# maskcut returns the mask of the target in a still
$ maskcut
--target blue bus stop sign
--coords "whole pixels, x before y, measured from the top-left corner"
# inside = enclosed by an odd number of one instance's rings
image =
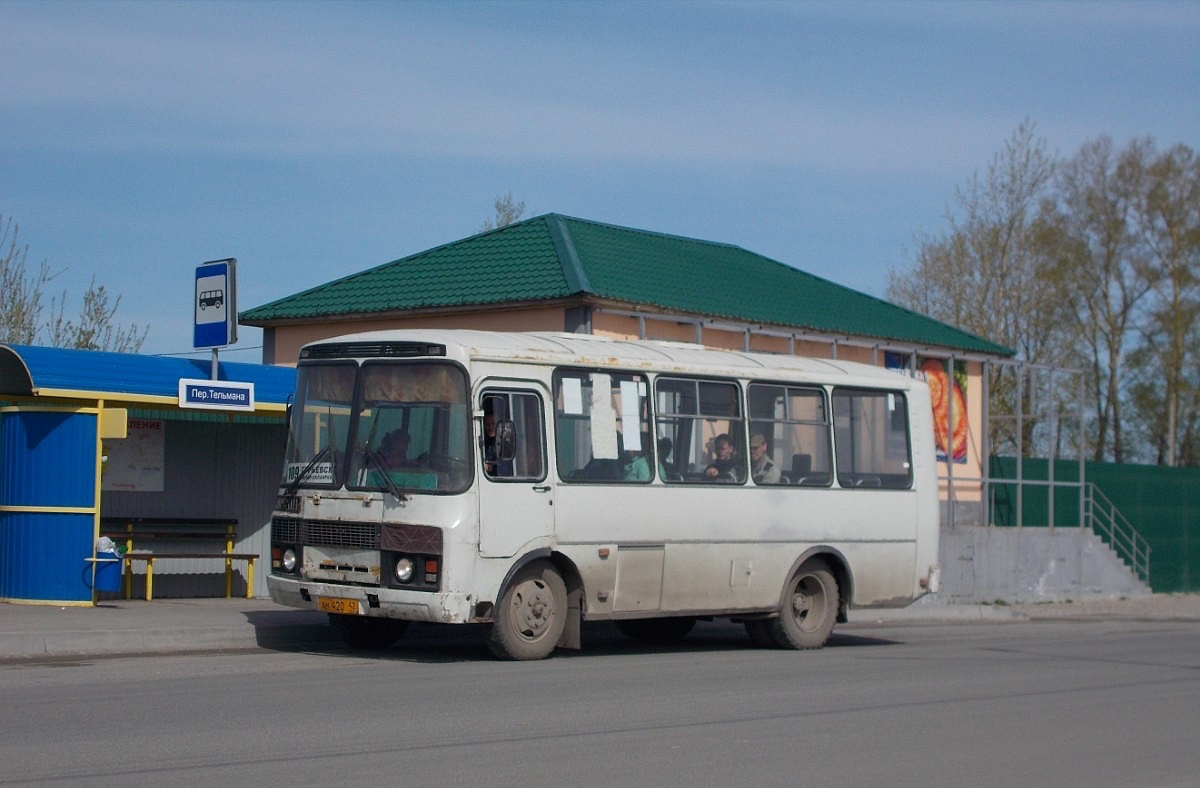
[[[206,262],[197,267],[195,279],[194,310],[194,348],[218,348],[236,343],[237,312],[236,307],[236,258]]]

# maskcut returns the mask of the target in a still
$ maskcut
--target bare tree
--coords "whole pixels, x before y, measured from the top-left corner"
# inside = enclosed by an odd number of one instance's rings
[[[42,295],[46,286],[53,277],[47,262],[43,262],[36,272],[31,274],[27,266],[28,247],[19,245],[19,228],[10,217],[6,220],[0,215],[0,293],[4,294],[0,306],[0,342],[20,344],[33,344],[41,326]]]
[[[1027,120],[1014,131],[983,176],[973,175],[965,188],[956,192],[957,211],[946,210],[949,229],[941,235],[922,239],[912,271],[890,272],[888,299],[1016,350],[1020,358],[1046,362],[1059,356],[1062,343],[1062,302],[1047,284],[1051,262],[1036,218],[1041,202],[1048,194],[1058,162],[1046,151],[1044,140],[1035,137],[1033,124]],[[1012,400],[1014,392],[1004,390],[1007,379],[997,375],[991,382],[993,409],[1010,414],[1023,405]],[[1002,425],[1014,423],[1001,418],[993,421],[992,446],[1014,446],[1016,437]],[[1035,420],[1027,419],[1024,445],[1028,451]]]
[[[1052,296],[1037,285],[1046,267],[1045,253],[1037,245],[1034,223],[1040,200],[1047,194],[1057,163],[1045,150],[1045,142],[1034,137],[1033,125],[1028,121],[1019,126],[993,160],[984,178],[973,174],[965,189],[956,191],[957,212],[946,211],[949,228],[942,236],[922,238],[914,270],[902,273],[893,270],[889,276],[888,298],[1014,349],[1027,359],[1041,357],[1053,334],[1055,311]]]
[[[1145,142],[1135,143],[1118,153],[1108,137],[1089,142],[1060,167],[1055,198],[1045,201],[1040,219],[1044,246],[1055,260],[1048,281],[1065,302],[1074,330],[1075,348],[1085,363],[1092,423],[1096,431],[1091,454],[1097,461],[1109,456],[1116,462],[1125,461],[1128,449],[1124,435],[1122,414],[1124,366],[1135,338],[1134,330],[1151,285],[1151,273],[1138,238],[1138,204],[1151,147]]]
[[[502,196],[497,196],[494,202],[495,217],[485,220],[479,232],[485,232],[503,227],[516,222],[523,216],[525,209],[524,201],[515,202],[511,191]]]
[[[1192,149],[1179,144],[1160,155],[1154,155],[1145,169],[1144,187],[1138,194],[1138,231],[1145,245],[1153,292],[1153,303],[1142,325],[1142,341],[1137,358],[1142,385],[1138,390],[1138,404],[1150,429],[1158,464],[1200,464],[1196,451],[1197,401],[1200,389],[1200,161]]]
[[[34,272],[27,267],[28,247],[18,244],[19,227],[10,218],[6,221],[0,216],[0,291],[4,296],[0,303],[0,342],[19,344],[36,344],[42,341],[51,346],[123,352],[138,352],[148,334],[148,327],[139,328],[135,323],[124,328],[114,320],[121,296],[111,301],[106,287],[96,284],[94,275],[83,297],[82,308],[77,321],[65,318],[65,307],[68,297],[65,289],[60,296],[51,298],[49,319],[43,320],[43,299],[47,286],[60,272],[52,272],[46,261]]]
[[[135,323],[125,328],[113,321],[122,297],[117,296],[110,305],[108,292],[103,285],[96,285],[94,275],[88,288],[83,297],[83,305],[77,322],[64,319],[65,291],[60,298],[53,301],[52,316],[47,326],[49,341],[52,346],[119,352],[137,352],[141,347],[148,333],[148,327],[139,328]]]

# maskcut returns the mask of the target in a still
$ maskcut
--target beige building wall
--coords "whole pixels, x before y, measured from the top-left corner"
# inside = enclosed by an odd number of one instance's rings
[[[762,335],[751,335],[749,348],[751,352],[756,352],[785,355],[791,353],[792,342],[786,337]]]
[[[883,355],[874,351],[872,348],[853,345],[837,345],[837,360],[846,361],[879,366],[883,366],[884,362]]]
[[[493,311],[383,318],[364,320],[333,319],[319,323],[278,326],[274,328],[273,357],[275,365],[295,366],[301,348],[308,343],[341,335],[380,330],[429,329],[470,329],[496,331],[562,331],[564,327],[564,311],[560,308],[522,309],[498,309]]]

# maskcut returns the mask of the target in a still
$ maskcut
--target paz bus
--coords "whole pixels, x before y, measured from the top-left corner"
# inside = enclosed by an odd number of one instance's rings
[[[486,624],[488,648],[500,659],[541,659],[560,648],[579,649],[583,621],[611,621],[625,635],[654,642],[683,639],[698,619],[726,618],[743,624],[753,645],[793,649],[819,649],[852,608],[899,607],[937,588],[939,506],[928,386],[904,374],[852,362],[712,349],[681,342],[623,340],[576,334],[413,330],[363,333],[313,342],[300,350],[281,487],[271,522],[270,596],[281,605],[328,612],[331,625],[351,648],[382,648],[396,643],[409,623]]]

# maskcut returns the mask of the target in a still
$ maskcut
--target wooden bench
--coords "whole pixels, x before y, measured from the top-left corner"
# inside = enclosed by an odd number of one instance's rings
[[[153,600],[153,572],[155,561],[165,559],[216,559],[225,561],[225,598],[232,597],[233,561],[246,561],[246,598],[252,598],[254,561],[260,556],[253,553],[236,553],[234,549],[238,521],[234,519],[123,517],[101,517],[101,535],[125,544],[124,597],[131,600],[133,581],[133,563],[139,561],[146,563],[145,586],[145,600]],[[224,550],[177,550],[173,548],[165,552],[156,552],[143,546],[156,541],[173,542],[224,543]]]

